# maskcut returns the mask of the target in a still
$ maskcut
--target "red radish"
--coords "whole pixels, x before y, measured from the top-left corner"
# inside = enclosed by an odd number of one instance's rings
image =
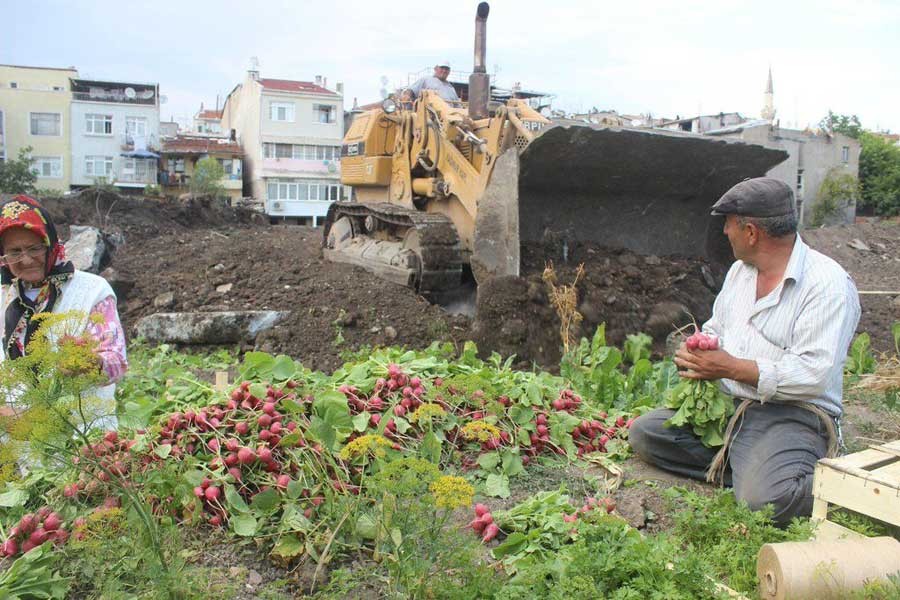
[[[232,467],[238,464],[239,460],[237,453],[231,453],[225,457],[224,462],[227,467]]]
[[[108,442],[113,443],[117,442],[118,438],[118,435],[116,431],[108,431],[104,436],[104,440]]]
[[[493,523],[493,521],[492,514],[489,512],[485,512],[480,518],[482,522],[486,525],[492,523]]]
[[[21,549],[23,554],[26,554],[31,550],[37,546],[37,545],[33,543],[29,540],[26,540],[22,545]]]
[[[703,338],[698,341],[697,346],[698,350],[709,350],[709,341],[705,338]]]
[[[2,552],[5,556],[9,557],[14,556],[18,553],[18,545],[14,539],[10,538],[3,543],[2,548]]]
[[[242,474],[240,470],[236,467],[232,467],[228,469],[228,473],[233,477],[236,482],[242,482]]]
[[[267,428],[271,425],[272,421],[271,415],[267,414],[262,414],[258,419],[258,425],[262,428]]]
[[[277,435],[281,433],[283,427],[280,422],[275,422],[271,424],[270,430],[273,435]]]
[[[39,527],[35,529],[29,537],[28,540],[36,546],[43,544],[48,538],[48,533],[43,527]]]
[[[719,346],[719,341],[717,337],[713,335],[709,335],[711,336],[708,336],[709,340],[709,350],[717,350]]]
[[[293,421],[291,421],[287,423],[286,428],[287,428],[289,432],[293,432],[297,429],[297,424]]]
[[[469,527],[475,531],[476,533],[481,534],[486,526],[480,519],[476,518],[469,523]]]
[[[477,517],[481,517],[485,514],[489,512],[489,508],[485,505],[480,503],[474,504],[474,511]]]
[[[249,464],[253,462],[256,457],[252,450],[245,448],[241,448],[237,454],[238,461],[242,464]]]
[[[44,521],[43,526],[46,531],[54,531],[58,529],[62,524],[62,520],[57,513],[51,512],[48,516]]]
[[[404,416],[406,413],[406,408],[405,408],[401,405],[398,405],[394,406],[393,411],[394,415],[400,417]]]
[[[486,543],[494,539],[499,533],[499,528],[496,524],[490,523],[485,529],[484,534],[482,538],[482,542]]]
[[[220,447],[218,438],[213,438],[211,439],[210,439],[207,445],[212,452],[218,452]]]
[[[209,524],[215,527],[219,527],[222,523],[222,519],[219,515],[215,515],[209,518]]]
[[[240,448],[240,443],[237,439],[233,438],[229,438],[225,443],[226,449],[230,452],[235,452]]]
[[[313,509],[311,508],[306,508],[303,513],[306,519],[311,519],[313,514]]]
[[[282,489],[286,489],[291,482],[290,476],[286,474],[281,474],[283,475],[278,476],[276,486]]]
[[[571,515],[564,515],[563,520],[564,518],[564,522],[569,523],[571,523],[577,521],[577,515],[573,514]]]
[[[266,402],[263,407],[263,412],[268,415],[273,416],[275,413],[275,404],[272,402]]]
[[[259,459],[263,462],[270,462],[272,459],[272,453],[270,449],[265,447],[258,448],[257,454]]]
[[[543,424],[541,424],[537,426],[537,432],[539,436],[543,436],[548,434],[549,430],[547,426]]]
[[[259,438],[260,440],[265,442],[271,439],[273,434],[271,430],[265,429],[264,429],[259,432]]]
[[[620,427],[619,428],[624,427],[626,420],[623,416],[618,416],[615,422],[616,427]]]
[[[37,525],[37,521],[34,515],[30,513],[28,513],[21,518],[19,522],[19,529],[23,534],[28,535],[35,529]]]
[[[369,421],[371,426],[376,427],[377,427],[381,419],[381,415],[376,413],[371,415]]]
[[[208,488],[204,491],[204,495],[207,500],[211,502],[217,501],[221,494],[221,488],[213,486]]]
[[[246,435],[249,431],[249,425],[244,421],[236,423],[235,428],[236,433],[240,435]]]

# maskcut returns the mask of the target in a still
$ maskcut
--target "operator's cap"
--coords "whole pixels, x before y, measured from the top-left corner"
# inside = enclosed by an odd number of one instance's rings
[[[451,68],[450,61],[445,59],[445,60],[440,61],[434,66],[439,67],[444,67],[449,69]]]
[[[733,186],[713,205],[711,215],[725,215],[732,214],[740,216],[757,217],[776,217],[794,214],[795,210],[794,194],[791,188],[783,181],[768,177],[760,177],[745,180]]]

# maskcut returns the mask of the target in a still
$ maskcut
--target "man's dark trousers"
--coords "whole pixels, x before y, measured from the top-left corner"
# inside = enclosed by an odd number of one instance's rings
[[[813,502],[812,492],[813,474],[816,462],[826,455],[828,444],[827,432],[818,415],[797,405],[753,402],[748,407],[741,421],[735,425],[729,449],[724,481],[733,486],[736,498],[747,503],[752,510],[759,510],[769,503],[774,506],[774,522],[785,527],[794,516],[810,516]],[[657,409],[636,419],[629,433],[630,444],[640,458],[665,470],[704,481],[707,469],[718,449],[707,449],[688,427],[664,427],[664,422],[675,413],[669,409]]]

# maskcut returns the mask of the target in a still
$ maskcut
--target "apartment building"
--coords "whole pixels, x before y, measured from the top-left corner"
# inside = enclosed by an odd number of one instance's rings
[[[103,81],[72,78],[71,83],[71,147],[72,167],[71,186],[76,187],[89,186],[102,179],[124,189],[140,188],[157,183],[160,114],[158,84],[116,81]]]
[[[314,82],[261,78],[258,69],[249,71],[244,82],[236,86],[227,97],[222,111],[221,124],[222,132],[236,140],[244,149],[244,188],[256,201],[261,203],[273,222],[285,221],[317,225],[325,218],[329,203],[347,196],[340,183],[340,149],[343,136],[343,86],[338,82],[335,91],[328,89],[326,80],[320,77]]]
[[[68,191],[72,173],[70,142],[70,122],[69,107],[71,101],[70,78],[79,76],[75,68],[52,68],[4,65],[0,65],[0,161],[17,157],[20,149],[30,147],[34,161],[33,168],[37,175],[36,187]]]

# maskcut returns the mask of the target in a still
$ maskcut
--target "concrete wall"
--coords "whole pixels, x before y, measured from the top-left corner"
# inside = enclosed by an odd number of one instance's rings
[[[860,146],[858,141],[841,134],[831,136],[805,131],[785,129],[765,125],[745,129],[722,137],[731,137],[773,148],[783,149],[789,153],[788,159],[768,172],[768,176],[778,178],[791,186],[797,199],[801,225],[810,225],[813,212],[812,208],[818,198],[820,189],[829,172],[846,173],[858,177]],[[855,205],[845,202],[841,207],[841,214],[830,220],[828,224],[852,223],[855,218]]]
[[[0,144],[0,155],[13,159],[17,157],[20,149],[28,146],[32,147],[31,156],[36,157],[55,157],[61,161],[60,177],[38,177],[36,187],[68,190],[71,178],[70,125],[69,107],[72,97],[69,78],[79,76],[75,69],[48,69],[10,66],[0,66],[0,110],[2,114],[3,135]],[[30,112],[46,112],[59,114],[61,123],[59,136],[31,135]]]
[[[261,85],[248,75],[243,83],[235,88],[227,98],[224,107],[221,121],[223,134],[230,134],[231,129],[235,130],[235,139],[244,148],[243,167],[243,193],[259,200],[264,198],[264,186],[259,183],[260,162],[262,158],[262,146],[260,140],[260,107]]]
[[[280,93],[269,90],[263,90],[261,112],[261,135],[268,141],[276,141],[286,143],[330,143],[343,138],[343,105],[341,97],[310,94],[301,95],[289,93]],[[294,122],[274,121],[271,118],[270,106],[273,103],[294,105]],[[318,104],[334,107],[334,123],[319,123],[313,107]]]
[[[125,173],[123,168],[126,158],[120,155],[132,147],[126,145],[126,118],[131,117],[146,119],[148,147],[159,148],[159,105],[128,104],[120,103],[73,100],[71,106],[72,142],[72,177],[71,184],[75,186],[88,186],[95,182],[96,175],[87,175],[85,167],[85,156],[113,156],[113,175],[106,180],[117,179],[117,185],[124,187],[140,187],[157,181],[156,173],[157,167],[156,161],[152,161],[152,174],[140,181],[131,181],[133,177]],[[107,135],[86,132],[86,118],[88,114],[112,115],[112,133]]]

